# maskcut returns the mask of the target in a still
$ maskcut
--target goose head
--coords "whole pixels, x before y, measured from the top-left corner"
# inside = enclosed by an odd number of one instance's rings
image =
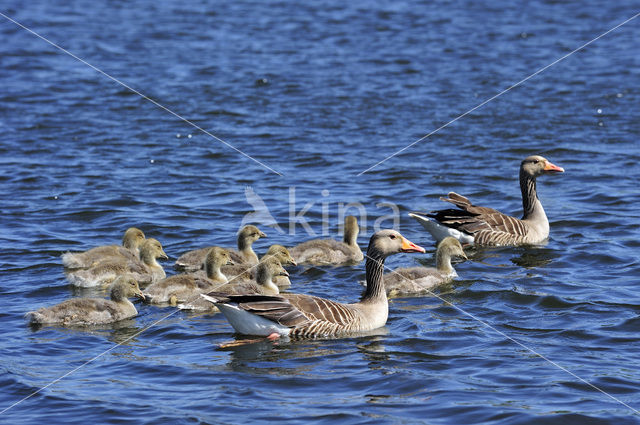
[[[344,236],[343,241],[349,245],[357,245],[357,239],[359,232],[359,228],[357,218],[354,216],[346,216],[344,223]]]
[[[279,288],[273,283],[273,278],[277,276],[289,276],[288,272],[284,269],[279,261],[275,257],[267,258],[258,265],[256,273],[256,282],[259,284],[264,286],[267,291],[275,293],[279,293]]]
[[[424,253],[425,249],[413,243],[400,234],[399,232],[391,229],[384,229],[373,234],[370,240],[367,255],[369,257],[378,258],[380,257],[385,258],[390,255],[398,253]]]
[[[545,158],[541,156],[537,155],[533,155],[524,159],[521,164],[521,174],[524,174],[531,178],[535,178],[540,176],[544,174],[549,174],[553,173],[564,172],[563,168],[555,165],[550,162]]]
[[[275,244],[270,246],[267,252],[264,257],[265,258],[273,257],[277,259],[282,265],[287,265],[296,266],[297,264],[293,258],[288,250],[282,245]]]
[[[219,267],[226,265],[232,265],[234,264],[229,253],[226,249],[219,247],[213,247],[208,253],[205,259],[205,264],[209,264],[216,265]]]
[[[145,297],[140,289],[137,281],[130,275],[121,275],[112,283],[110,291],[110,298],[114,301],[121,301],[127,298],[133,297],[137,297],[141,299],[141,300],[145,300]]]
[[[153,238],[148,238],[143,244],[140,249],[140,259],[147,264],[152,264],[156,262],[155,260],[158,258],[167,260],[168,258],[167,254],[163,250],[161,243],[157,240]]]
[[[465,260],[468,260],[468,258],[464,252],[460,243],[458,239],[450,236],[445,238],[438,244],[437,251],[438,254],[442,253],[444,255],[450,258],[455,257],[459,257]]]
[[[252,225],[246,225],[239,231],[238,236],[238,247],[241,251],[245,247],[250,246],[254,242],[260,238],[268,236],[266,234],[259,230],[256,226]]]
[[[234,264],[230,256],[229,251],[223,248],[218,247],[214,247],[210,249],[205,258],[204,265],[205,270],[208,277],[214,277],[220,273],[220,268],[225,265],[232,265]]]
[[[127,229],[123,236],[122,245],[126,248],[132,250],[137,250],[145,241],[145,234],[139,229],[134,227],[130,227],[132,228]]]
[[[459,257],[468,260],[467,256],[465,254],[459,241],[453,237],[446,237],[438,244],[436,252],[436,268],[442,275],[454,277],[458,275],[452,265],[451,260],[454,257]]]

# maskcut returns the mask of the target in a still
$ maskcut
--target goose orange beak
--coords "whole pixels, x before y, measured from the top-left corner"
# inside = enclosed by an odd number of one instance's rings
[[[425,249],[413,243],[407,239],[403,237],[402,240],[401,252],[410,253],[425,253]]]
[[[553,164],[548,161],[546,161],[545,166],[543,170],[546,172],[564,172],[564,169],[561,167],[557,166]]]

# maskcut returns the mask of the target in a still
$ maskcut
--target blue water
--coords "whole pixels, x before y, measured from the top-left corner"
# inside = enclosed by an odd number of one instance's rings
[[[0,406],[0,422],[15,424],[56,423],[229,423],[250,422],[377,423],[640,424],[639,312],[640,236],[637,183],[640,178],[640,18],[635,19],[369,171],[361,172],[640,12],[637,1],[423,2],[199,2],[85,1],[54,2],[6,0],[1,12],[242,151],[246,157],[0,16],[0,288],[2,331],[0,346]],[[402,255],[389,258],[388,266],[433,264],[434,241],[405,213],[444,207],[437,197],[453,190],[475,201],[519,216],[521,203],[517,177],[519,160],[532,153],[543,154],[567,172],[539,179],[539,195],[551,222],[551,238],[546,246],[471,250],[470,261],[456,265],[460,278],[429,296],[391,300],[388,325],[374,335],[349,338],[262,343],[221,350],[218,345],[236,338],[224,318],[138,304],[138,317],[98,329],[28,328],[23,313],[76,296],[106,296],[101,290],[76,290],[66,283],[59,254],[119,241],[125,228],[135,225],[162,242],[171,258],[165,269],[185,250],[212,244],[232,246],[242,219],[253,219],[269,236],[254,246],[262,254],[272,242],[290,246],[318,235],[338,238],[340,217],[346,212],[361,216],[363,248],[376,227],[397,227],[408,239],[427,247],[427,256]],[[291,268],[292,290],[351,302],[359,296],[363,266],[339,268]],[[258,215],[244,193],[248,187],[267,208]]]

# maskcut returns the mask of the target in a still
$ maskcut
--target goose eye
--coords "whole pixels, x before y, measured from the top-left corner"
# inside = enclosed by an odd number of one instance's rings
[[[396,239],[396,235],[392,234],[388,236],[391,238],[389,239]]]

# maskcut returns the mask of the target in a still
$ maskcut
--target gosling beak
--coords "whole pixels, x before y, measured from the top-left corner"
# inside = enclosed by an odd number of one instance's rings
[[[288,276],[286,277],[290,276],[288,272],[284,269],[282,269],[279,274],[279,276]]]
[[[557,166],[553,164],[548,161],[546,161],[545,164],[545,166],[543,170],[546,172],[564,172],[564,169],[561,167]]]
[[[267,236],[264,232],[260,231],[259,234],[259,236],[260,238],[267,237]]]
[[[169,258],[168,256],[162,249],[160,255],[158,258],[166,260],[170,259]]]
[[[135,295],[143,302],[147,301],[146,300],[146,299],[145,295],[141,292],[139,292],[139,293]]]
[[[292,266],[297,266],[297,265],[296,261],[292,258],[289,259],[289,264]]]
[[[468,261],[469,260],[465,253],[462,253],[462,254],[458,256],[466,261]]]
[[[413,243],[407,239],[403,237],[402,236],[402,241],[401,252],[410,253],[425,253],[425,249]]]
[[[227,265],[235,265],[235,263],[230,259],[229,259],[226,264]]]

